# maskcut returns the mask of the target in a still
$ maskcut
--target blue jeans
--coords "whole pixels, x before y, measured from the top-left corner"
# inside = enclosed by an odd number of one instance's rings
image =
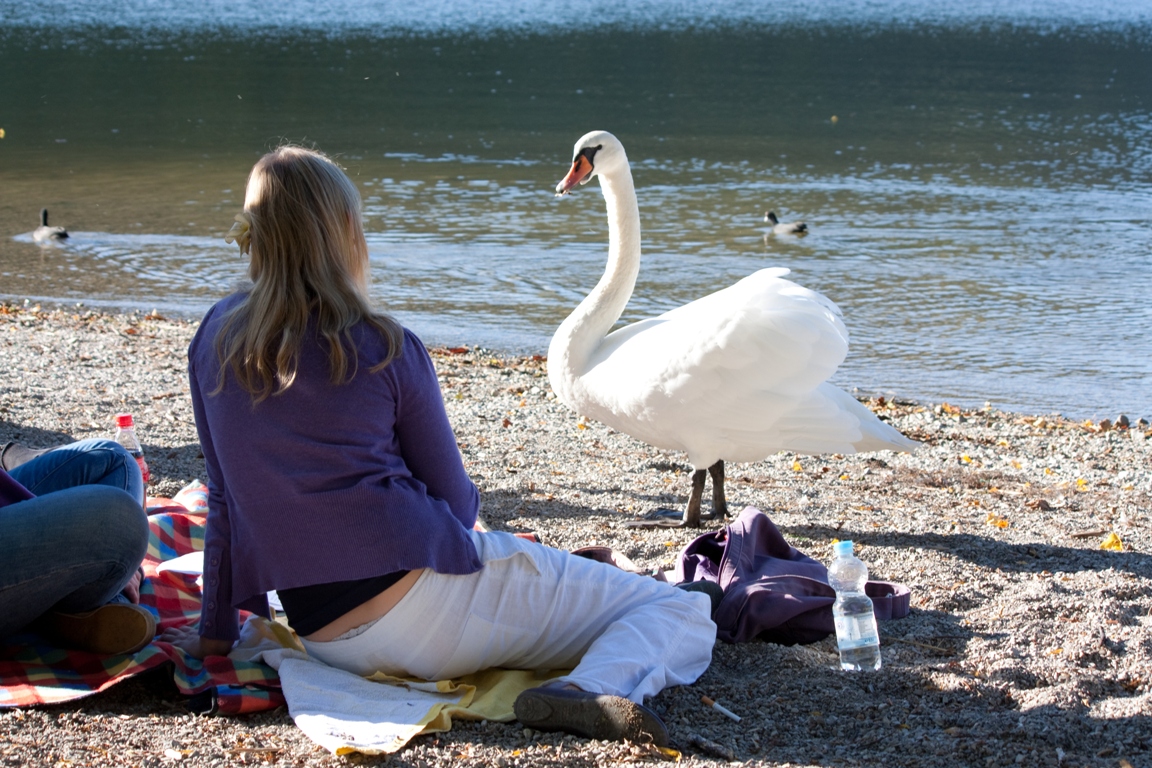
[[[70,613],[92,610],[116,598],[140,565],[148,544],[148,523],[143,508],[144,488],[137,463],[122,447],[109,440],[85,440],[55,449],[11,470],[9,474],[38,497],[0,508],[0,637],[18,632],[51,608]]]
[[[9,475],[34,494],[40,496],[83,485],[107,485],[127,492],[143,504],[145,499],[143,482],[139,466],[133,457],[115,441],[107,439],[87,439],[53,449],[9,471]]]

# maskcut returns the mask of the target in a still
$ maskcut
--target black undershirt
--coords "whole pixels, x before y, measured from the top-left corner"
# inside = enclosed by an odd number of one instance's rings
[[[404,570],[366,579],[333,582],[280,590],[277,593],[290,625],[300,637],[310,635],[394,585],[410,571]]]

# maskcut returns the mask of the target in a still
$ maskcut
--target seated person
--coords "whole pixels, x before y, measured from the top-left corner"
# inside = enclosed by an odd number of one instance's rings
[[[144,487],[138,462],[113,440],[90,439],[44,451],[30,450],[14,443],[0,449],[0,638],[31,627],[62,646],[104,654],[134,653],[152,641],[156,627],[154,615],[137,604],[142,573],[139,569],[148,545],[148,524],[143,505]]]
[[[251,287],[222,300],[207,313],[188,351],[191,395],[209,482],[203,608],[199,628],[168,629],[162,636],[196,656],[227,653],[239,634],[237,608],[267,613],[265,593],[274,588],[310,656],[361,676],[379,672],[434,680],[454,678],[491,667],[539,670],[574,668],[571,674],[521,694],[513,708],[523,724],[541,730],[566,730],[591,738],[668,743],[666,726],[641,702],[666,687],[694,682],[708,667],[716,634],[709,597],[503,533],[474,531],[480,504],[478,489],[469,479],[447,417],[432,361],[418,338],[368,302],[369,261],[356,188],[338,166],[319,152],[284,146],[264,156],[250,172],[244,210],[231,234],[250,257]]]

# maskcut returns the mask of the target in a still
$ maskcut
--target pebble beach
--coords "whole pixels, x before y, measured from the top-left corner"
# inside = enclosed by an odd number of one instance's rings
[[[684,764],[921,766],[1152,766],[1152,429],[1147,414],[1122,414],[1097,422],[894,399],[867,401],[878,415],[923,444],[916,453],[808,456],[780,453],[757,463],[727,465],[729,505],[734,512],[751,505],[769,515],[794,547],[827,563],[835,540],[852,539],[872,578],[903,583],[912,591],[912,613],[880,625],[883,667],[878,673],[842,673],[833,637],[805,646],[717,643],[709,672],[691,686],[667,690],[649,702],[667,723]],[[481,490],[484,522],[495,530],[536,532],[545,544],[567,550],[594,544],[614,547],[644,569],[673,567],[677,553],[702,530],[629,528],[623,523],[662,507],[680,508],[686,501],[691,471],[683,455],[655,449],[569,411],[551,393],[543,357],[512,357],[469,346],[432,349],[449,415],[468,469]],[[0,766],[335,765],[592,766],[669,761],[648,747],[532,732],[515,723],[458,722],[451,732],[419,737],[392,757],[332,756],[298,731],[286,710],[233,718],[192,716],[163,668],[70,704],[26,710],[0,709]],[[82,307],[49,309],[23,303],[0,303],[0,444],[14,440],[37,448],[113,433],[115,413],[132,412],[152,473],[151,496],[170,496],[204,473],[186,384],[186,349],[197,323],[149,314],[109,314]],[[739,723],[701,703],[706,696],[741,717]]]

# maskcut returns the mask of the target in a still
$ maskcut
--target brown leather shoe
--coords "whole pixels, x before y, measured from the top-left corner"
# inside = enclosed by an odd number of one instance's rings
[[[41,619],[37,626],[47,637],[65,647],[105,655],[132,654],[147,646],[156,636],[156,619],[150,611],[137,605],[125,603],[109,603],[89,612],[77,614],[50,612]]]
[[[587,738],[648,743],[665,748],[669,742],[669,734],[662,720],[651,709],[619,696],[555,687],[531,688],[521,693],[514,702],[514,713],[523,725],[543,731],[563,731]]]
[[[0,467],[7,471],[15,468],[53,449],[33,449],[15,442],[9,442],[0,447]]]

